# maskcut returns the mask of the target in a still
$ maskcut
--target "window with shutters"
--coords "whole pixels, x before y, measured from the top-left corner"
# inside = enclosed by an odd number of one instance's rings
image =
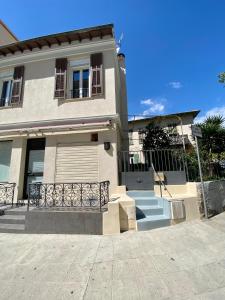
[[[82,98],[87,98],[91,96],[90,81],[90,75],[91,77],[90,68],[90,59],[81,59],[83,60],[70,61],[69,66],[69,75],[70,73],[68,86],[69,88],[67,92],[67,98],[73,98],[71,99]]]
[[[20,104],[22,100],[23,91],[24,71],[24,66],[19,66],[14,68],[14,70],[9,71],[1,73],[0,74],[0,107],[6,107],[15,106]]]
[[[55,66],[55,86],[54,97],[57,98],[66,98],[66,84],[67,66],[67,59],[65,58],[58,58],[60,59],[56,59]]]
[[[103,54],[101,53],[96,53],[91,55],[91,64],[92,80],[92,84],[91,82],[92,88],[92,96],[102,95],[103,93]]]
[[[142,145],[146,135],[145,131],[144,131],[140,129],[138,132],[139,140],[139,144],[141,144]]]
[[[88,57],[84,57],[80,59],[76,60],[70,60],[68,63],[68,73],[69,75],[67,79],[67,83],[66,98],[69,99],[79,99],[92,97],[98,96],[103,94],[103,56],[101,52],[96,54],[92,54]]]
[[[13,75],[13,71],[7,71],[9,72],[1,73],[0,74],[0,107],[6,107],[10,106],[11,102],[12,91]]]
[[[129,145],[133,145],[134,144],[133,137],[133,129],[129,129],[128,134],[129,141]]]

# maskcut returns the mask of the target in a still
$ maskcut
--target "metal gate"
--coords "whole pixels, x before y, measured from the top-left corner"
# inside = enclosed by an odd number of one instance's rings
[[[163,149],[161,150],[153,150],[131,151],[121,151],[118,156],[119,160],[120,184],[127,186],[128,190],[150,190],[154,189],[154,177],[155,173],[164,172],[165,184],[184,184],[186,181],[186,170],[185,165],[184,154],[183,150],[179,149]]]

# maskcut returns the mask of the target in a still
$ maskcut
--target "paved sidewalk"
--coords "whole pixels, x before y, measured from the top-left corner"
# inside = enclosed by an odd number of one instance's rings
[[[221,300],[225,299],[225,213],[211,220],[203,222],[199,221],[192,222],[146,232],[129,233],[111,236],[46,235],[0,234],[0,299],[19,299],[23,300],[30,299],[46,300],[57,299],[124,299],[139,299],[156,300],[165,299],[169,300],[176,299],[206,299]]]

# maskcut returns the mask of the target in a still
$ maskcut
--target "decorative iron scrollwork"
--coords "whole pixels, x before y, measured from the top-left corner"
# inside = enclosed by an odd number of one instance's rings
[[[13,206],[14,194],[16,184],[14,183],[0,183],[0,205],[9,205]]]
[[[102,207],[106,205],[109,201],[109,181],[103,181],[105,182],[82,183],[33,183],[29,185],[29,189],[28,210],[30,205],[38,207],[75,207],[94,208],[98,208],[102,211]]]

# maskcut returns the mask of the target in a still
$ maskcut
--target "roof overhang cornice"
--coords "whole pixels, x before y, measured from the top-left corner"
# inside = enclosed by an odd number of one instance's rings
[[[31,52],[35,49],[40,49],[40,51],[43,47],[47,47],[51,48],[54,44],[59,46],[63,44],[63,43],[67,43],[71,44],[72,42],[76,41],[80,43],[84,40],[92,40],[96,38],[102,39],[106,36],[110,36],[114,39],[114,34],[113,23],[104,25],[92,27],[76,30],[49,35],[33,38],[28,40],[20,41],[6,45],[0,46],[0,56],[6,57],[8,54],[15,55],[18,51],[22,53],[25,51],[29,51]]]
[[[15,66],[19,64],[24,64],[36,61],[46,60],[51,59],[58,58],[66,56],[67,57],[78,55],[82,55],[94,53],[97,51],[104,51],[115,50],[115,40],[110,38],[111,39],[105,39],[88,42],[77,44],[68,44],[53,48],[49,48],[41,50],[34,51],[12,56],[10,56],[0,59],[0,68],[9,67]]]

